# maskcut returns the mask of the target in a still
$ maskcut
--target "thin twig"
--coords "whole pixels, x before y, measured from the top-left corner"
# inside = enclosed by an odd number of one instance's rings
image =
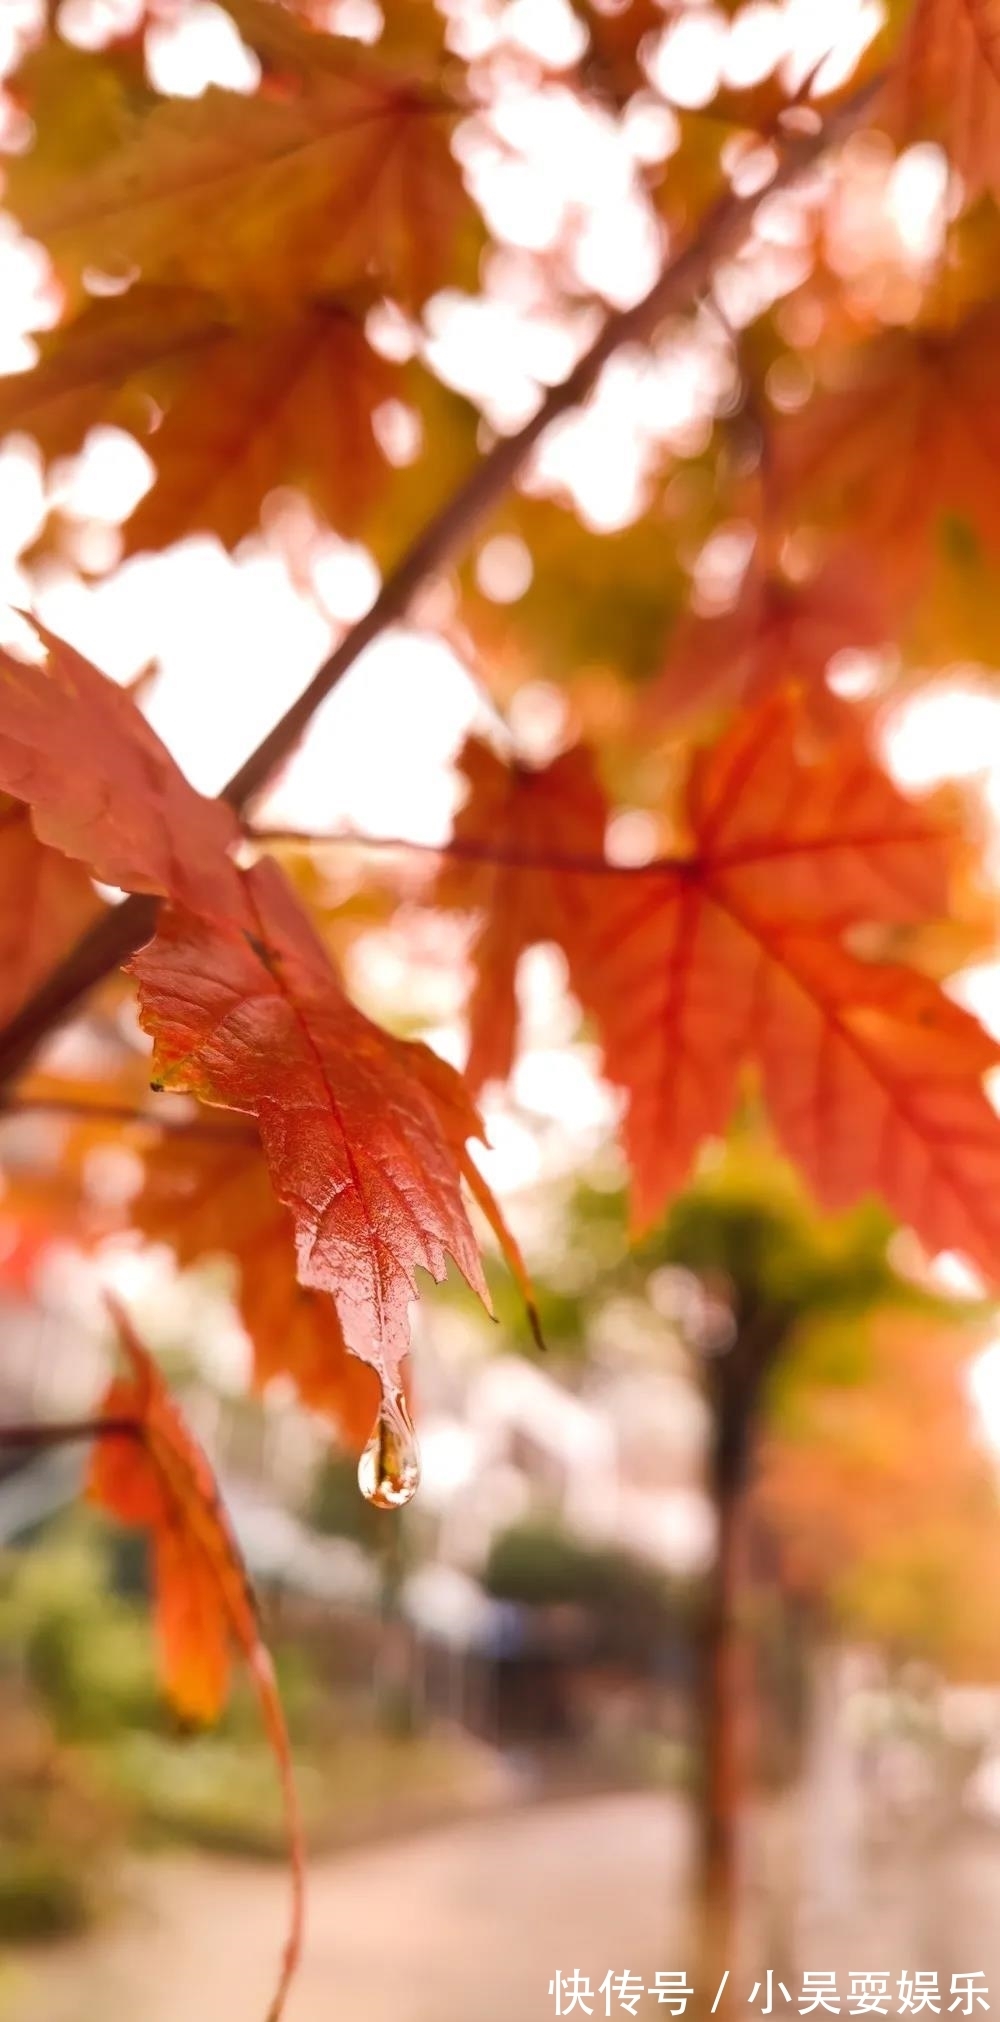
[[[112,1437],[142,1438],[144,1428],[138,1419],[122,1416],[109,1416],[66,1421],[0,1424],[0,1447],[36,1449],[79,1440]]]
[[[108,907],[0,1032],[0,1087],[6,1085],[28,1062],[41,1040],[73,1010],[82,997],[150,938],[154,930],[159,902],[151,896],[134,895],[120,904]]]
[[[854,92],[816,132],[788,142],[770,183],[750,196],[724,195],[709,211],[696,238],[668,262],[646,296],[631,308],[609,316],[596,339],[565,380],[550,390],[532,418],[514,435],[499,440],[428,523],[387,578],[372,608],[344,637],[304,690],[228,783],[221,798],[238,811],[243,811],[292,751],[316,711],[369,645],[405,614],[418,591],[466,552],[473,536],[523,470],[537,443],[556,420],[583,404],[608,360],[627,344],[647,341],[667,315],[689,307],[705,291],[715,266],[741,246],[762,202],[799,179],[826,149],[854,130],[883,81],[878,77]],[[140,895],[108,910],[0,1032],[0,1086],[20,1071],[46,1033],[70,1013],[81,997],[152,935],[159,901]]]
[[[628,344],[647,340],[666,316],[697,300],[717,263],[740,246],[763,200],[797,180],[830,145],[853,130],[881,82],[875,79],[853,94],[818,132],[790,141],[767,187],[747,197],[724,196],[710,209],[697,238],[666,264],[648,294],[634,307],[609,316],[594,342],[564,381],[551,389],[532,418],[513,436],[499,439],[412,544],[386,582],[371,609],[346,635],[307,687],[226,786],[222,798],[242,810],[292,750],[319,706],[370,643],[405,613],[417,591],[465,552],[475,532],[520,474],[537,443],[555,421],[584,402],[610,358]]]
[[[9,1118],[35,1114],[49,1114],[147,1127],[163,1132],[198,1136],[256,1145],[260,1141],[254,1127],[224,1122],[209,1122],[202,1111],[192,1113],[190,1117],[165,1113],[131,1104],[57,1095],[15,1095],[0,1101],[0,1124]]]
[[[266,848],[287,846],[313,850],[328,848],[356,848],[367,852],[414,855],[524,871],[543,870],[595,876],[628,877],[679,872],[691,868],[687,859],[660,856],[642,864],[615,863],[602,854],[526,848],[519,845],[454,836],[440,845],[402,837],[377,837],[349,831],[327,833],[280,828],[249,831],[249,840]]]

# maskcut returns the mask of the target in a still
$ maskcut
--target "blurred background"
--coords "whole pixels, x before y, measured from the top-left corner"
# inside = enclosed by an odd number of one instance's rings
[[[499,1321],[491,1328],[457,1283],[429,1291],[416,1312],[412,1386],[424,1477],[414,1506],[389,1517],[359,1499],[355,1455],[278,1380],[249,1397],[248,1283],[255,1229],[225,1223],[196,1243],[166,1238],[155,1186],[162,1127],[115,1111],[145,1096],[144,1048],[125,983],[110,984],[48,1052],[36,1091],[0,1120],[0,1418],[20,1422],[92,1409],[110,1365],[100,1288],[116,1287],[162,1361],[217,1471],[260,1601],[288,1712],[311,1853],[309,1940],[290,2022],[518,2022],[570,2010],[559,1976],[589,1982],[594,2014],[634,2012],[604,1976],[686,1975],[690,2013],[706,2011],[727,1967],[723,2012],[746,2008],[770,1968],[776,2005],[797,2013],[805,1971],[886,1975],[936,1972],[947,2012],[954,1973],[980,1972],[1000,2000],[1000,1338],[996,1316],[958,1259],[927,1260],[874,1204],[836,1221],[819,1216],[753,1116],[713,1147],[657,1234],[631,1247],[616,1112],[553,948],[521,963],[522,1051],[509,1089],[487,1100],[488,1172],[537,1279],[548,1353],[538,1356],[503,1272],[491,1274]],[[259,2014],[285,1920],[284,1835],[274,1769],[246,1690],[213,1732],[183,1731],[156,1687],[144,1545],[80,1502],[86,1452],[0,1450],[0,2022],[232,2022]],[[482,295],[435,297],[422,343],[442,386],[478,402],[491,430],[515,428],[589,332],[534,290],[532,261],[573,215],[580,275],[612,305],[639,297],[659,257],[634,176],[733,67],[830,57],[830,85],[846,76],[880,23],[877,5],[746,7],[693,9],[684,33],[664,24],[628,121],[576,115],[554,78],[582,32],[568,0],[470,6],[445,8],[454,47],[500,57],[496,105],[468,136],[466,169],[497,242]],[[99,428],[81,457],[47,472],[26,439],[0,448],[0,587],[140,692],[148,714],[197,785],[214,791],[376,593],[377,563],[285,494],[234,556],[208,538],[116,565],[121,526],[152,472],[132,438]],[[401,835],[429,850],[447,836],[459,795],[452,760],[469,728],[492,724],[474,661],[449,623],[448,589],[366,654],[322,711],[262,811],[272,826],[331,832],[330,846],[285,851],[366,1009],[462,1060],[462,926],[419,901],[437,862],[390,846]],[[645,547],[624,549],[655,457],[696,460],[733,391],[732,332],[706,309],[642,368],[626,359],[536,461],[533,498],[570,497],[585,533],[607,539],[622,636],[640,635],[652,593]],[[870,299],[917,290],[945,230],[946,182],[939,150],[866,147],[844,156],[825,254]],[[969,775],[995,865],[1000,703],[963,663],[885,717],[885,751],[901,782],[921,788]],[[197,1],[151,9],[148,59],[162,92],[254,88],[248,54],[222,8]],[[0,240],[0,355],[12,372],[55,312],[45,257],[11,226]],[[800,286],[813,253],[810,222],[786,206],[784,227],[728,271],[736,321]],[[566,734],[566,690],[519,667],[506,714],[523,748],[544,757]],[[509,530],[480,543],[475,581],[498,624],[532,590],[532,552]],[[732,526],[705,540],[684,579],[703,612],[725,609],[749,552]],[[84,47],[130,24],[129,0],[66,0],[64,31]],[[590,662],[575,699],[593,735],[616,718],[615,684]],[[978,955],[959,988],[988,1023],[1000,1016],[996,963]],[[546,620],[557,654],[576,652],[573,558]],[[0,49],[11,71],[43,10],[5,0]],[[380,32],[373,0],[341,0],[329,24],[366,42]],[[840,692],[867,692],[878,654],[841,655]],[[419,451],[395,402],[385,454],[402,469]],[[616,847],[642,849],[641,816],[623,815]],[[411,337],[385,310],[385,354]],[[34,545],[55,508],[59,547]],[[676,2012],[646,1990],[637,2012]]]
[[[618,1179],[596,1154],[581,1172],[538,1179],[515,1195],[525,1236],[535,1236],[548,1355],[539,1361],[499,1280],[502,1322],[489,1330],[457,1285],[421,1303],[413,1380],[424,1480],[410,1509],[385,1515],[359,1498],[354,1455],[332,1448],[326,1426],[279,1394],[249,1400],[226,1258],[180,1272],[166,1248],[106,1237],[90,1255],[3,1216],[4,1420],[59,1416],[100,1388],[109,1351],[93,1318],[96,1280],[124,1289],[216,1467],[261,1603],[289,1717],[311,1857],[308,1947],[291,2015],[438,2018],[558,2013],[549,1985],[558,1969],[589,1977],[682,1970],[696,1995],[722,1945],[738,2008],[769,1966],[797,2001],[806,1969],[873,1972],[936,1971],[947,1996],[954,1971],[994,1972],[1000,1857],[1000,1634],[994,1602],[1000,1526],[991,1424],[998,1353],[983,1305],[923,1283],[878,1210],[821,1223],[782,1166],[736,1142],[709,1164],[654,1241],[630,1252]],[[98,2016],[256,2013],[282,1927],[287,1886],[279,1790],[251,1695],[242,1689],[218,1730],[182,1732],[156,1685],[143,1540],[79,1504],[84,1457],[64,1446],[32,1458],[7,1456],[0,1485],[0,1690],[3,1706],[0,1902],[4,2017],[75,2022]],[[767,1340],[779,1356],[742,1477],[730,1479],[725,1456],[745,1352]],[[700,1885],[708,1879],[714,1924],[705,1932]]]

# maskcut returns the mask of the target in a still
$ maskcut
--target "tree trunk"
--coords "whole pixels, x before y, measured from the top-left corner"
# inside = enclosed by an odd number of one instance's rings
[[[716,1558],[711,1576],[703,1627],[702,1684],[702,1772],[698,1892],[696,1905],[699,2003],[708,2014],[726,1967],[732,1968],[736,1925],[738,1848],[740,1663],[735,1618],[737,1588],[739,1489],[735,1482],[715,1480],[714,1489],[718,1529]],[[725,1991],[715,2012],[720,2017],[727,2007]]]
[[[716,1554],[709,1580],[702,1628],[701,1697],[701,1740],[702,1770],[696,1907],[697,1993],[701,2011],[721,2017],[727,2012],[730,1983],[719,1993],[724,1972],[733,1970],[737,1921],[739,1817],[742,1773],[740,1732],[745,1680],[737,1622],[740,1550],[740,1512],[750,1439],[751,1403],[757,1385],[746,1381],[748,1370],[738,1345],[718,1368],[709,1484],[717,1520]]]

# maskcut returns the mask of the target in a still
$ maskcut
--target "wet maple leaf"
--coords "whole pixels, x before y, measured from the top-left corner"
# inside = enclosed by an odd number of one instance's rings
[[[44,243],[61,278],[76,296],[87,270],[135,274],[145,280],[193,285],[237,300],[292,305],[303,299],[350,294],[369,303],[385,295],[413,307],[455,274],[450,260],[456,237],[475,217],[449,144],[454,110],[440,91],[369,69],[326,36],[309,36],[317,55],[309,71],[283,89],[246,96],[213,88],[196,100],[160,100],[121,120],[116,142],[69,177],[58,155],[49,173],[50,136],[44,81],[31,108],[40,138],[8,177],[7,202],[27,232]]]
[[[479,1254],[461,1195],[460,1176],[482,1189],[465,1144],[481,1132],[480,1120],[459,1077],[421,1045],[397,1039],[373,1024],[348,1001],[309,922],[274,862],[264,860],[245,875],[256,924],[253,939],[236,928],[212,928],[188,914],[168,913],[154,940],[131,964],[139,982],[142,1024],[154,1039],[154,1070],[162,1084],[256,1116],[274,1190],[293,1214],[300,1282],[332,1294],[348,1347],[394,1385],[408,1341],[407,1306],[416,1293],[415,1266],[443,1278],[448,1253],[488,1304]]]
[[[1000,554],[1000,502],[994,476],[1000,449],[1000,409],[996,397],[996,359],[1000,333],[1000,309],[990,304],[972,313],[952,331],[892,330],[872,340],[840,360],[840,384],[822,392],[774,434],[774,483],[784,510],[820,518],[849,529],[852,541],[872,548],[883,585],[911,590],[923,579],[932,540],[957,522],[994,557]]]
[[[208,1461],[181,1416],[158,1369],[121,1306],[108,1299],[130,1374],[113,1380],[101,1405],[101,1417],[135,1425],[134,1436],[102,1437],[95,1446],[87,1483],[88,1498],[126,1523],[149,1529],[152,1539],[156,1619],[164,1683],[173,1702],[188,1717],[206,1722],[217,1717],[228,1695],[233,1650],[239,1650],[248,1667],[280,1774],[287,1815],[293,1884],[293,1914],[278,1990],[269,2010],[269,2022],[276,2022],[302,1945],[303,1849],[288,1738],[270,1657],[261,1636],[256,1606],[242,1558]]]
[[[880,120],[904,143],[928,138],[942,143],[971,198],[988,188],[1000,194],[1000,5],[997,0],[915,0],[879,109]]]
[[[471,1046],[465,1073],[470,1086],[476,1090],[489,1078],[506,1079],[513,1061],[517,1025],[516,976],[520,954],[536,943],[553,940],[564,946],[573,933],[573,883],[551,864],[552,855],[595,857],[602,853],[607,809],[588,751],[577,746],[543,767],[507,766],[484,744],[473,737],[466,744],[457,764],[469,797],[455,824],[452,845],[435,885],[434,898],[438,904],[475,910],[481,919],[471,952],[477,981],[469,1010]]]
[[[4,896],[0,917],[0,1024],[13,1015],[101,909],[91,882],[81,865],[39,841],[24,804],[0,800],[0,890]]]
[[[280,486],[297,486],[339,532],[354,533],[389,471],[374,434],[373,415],[397,383],[395,371],[369,346],[359,323],[335,304],[306,304],[289,316],[259,315],[235,322],[223,301],[196,289],[139,285],[121,297],[97,301],[40,340],[40,360],[33,370],[0,381],[0,437],[13,430],[32,434],[48,458],[78,452],[91,426],[113,423],[130,429],[155,457],[156,482],[126,526],[126,552],[160,548],[193,532],[215,533],[229,547],[255,528],[264,497]]]
[[[847,648],[874,648],[886,642],[891,628],[876,582],[862,554],[841,550],[801,583],[750,564],[733,609],[712,617],[685,614],[675,632],[665,666],[645,698],[644,718],[651,724],[673,722],[723,703],[754,702],[773,690],[801,681],[809,709],[819,721],[828,720],[836,705],[824,677],[835,654]]]
[[[101,674],[84,656],[32,620],[49,656],[42,665],[26,663],[0,648],[0,790],[30,804],[34,829],[42,841],[87,864],[97,879],[133,892],[169,895],[210,917],[242,917],[245,905],[240,877],[229,853],[240,835],[234,817],[222,803],[206,799],[191,787],[128,693]]]
[[[371,1370],[348,1351],[332,1300],[296,1279],[292,1221],[276,1196],[259,1148],[227,1128],[216,1132],[169,1133],[144,1156],[145,1179],[142,1191],[131,1206],[131,1220],[147,1235],[169,1242],[182,1266],[212,1253],[232,1253],[239,1271],[238,1309],[253,1347],[255,1381],[261,1388],[278,1375],[291,1378],[304,1405],[331,1418],[349,1445],[359,1449],[369,1435],[378,1405],[378,1387]]]
[[[50,660],[39,668],[0,654],[0,785],[31,801],[34,824],[58,847],[86,858],[98,876],[130,888],[187,900],[136,959],[162,1082],[257,1117],[276,1194],[293,1211],[300,1282],[333,1294],[347,1345],[395,1385],[407,1341],[407,1308],[418,1263],[440,1279],[449,1253],[485,1299],[479,1252],[461,1195],[463,1177],[491,1224],[521,1285],[528,1289],[520,1254],[470,1156],[467,1140],[482,1134],[481,1121],[459,1077],[421,1046],[393,1039],[354,1008],[286,880],[272,859],[243,874],[228,853],[240,832],[224,804],[206,801],[188,785],[129,697],[62,642],[43,632]]]

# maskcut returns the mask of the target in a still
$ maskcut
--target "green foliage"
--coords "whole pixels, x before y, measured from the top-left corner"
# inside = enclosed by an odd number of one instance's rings
[[[123,1825],[121,1809],[80,1751],[62,1743],[45,1713],[15,1679],[0,1680],[0,1940],[24,1942],[63,1935],[83,1928],[100,1908],[106,1890],[109,1859],[118,1849]]]
[[[357,1461],[351,1456],[336,1451],[326,1455],[313,1485],[308,1508],[308,1520],[321,1534],[348,1539],[372,1555],[377,1554],[384,1542],[385,1517],[359,1494],[357,1478]]]
[[[110,1553],[98,1525],[78,1520],[60,1530],[45,1547],[26,1554],[10,1554],[0,1564],[0,1643],[10,1653],[19,1653],[24,1676],[37,1693],[61,1735],[75,1739],[97,1739],[113,1734],[122,1726],[153,1725],[162,1720],[162,1701],[156,1681],[149,1625],[141,1607],[109,1591]]]
[[[621,1548],[588,1545],[551,1520],[536,1518],[513,1525],[493,1538],[482,1581],[494,1598],[541,1609],[572,1605],[585,1611],[593,1618],[601,1648],[609,1655],[640,1660],[649,1656],[659,1640],[677,1627],[679,1595],[657,1570]]]
[[[182,1744],[155,1733],[135,1732],[122,1738],[110,1764],[115,1786],[130,1807],[138,1834],[147,1842],[177,1841],[253,1858],[283,1858],[286,1850],[286,1830],[273,1759],[258,1741],[216,1732],[187,1735]],[[297,1782],[305,1816],[314,1827],[329,1798],[317,1770],[300,1766]]]
[[[56,1846],[30,1845],[26,1847],[4,1847],[0,1884],[0,1940],[6,1943],[29,1943],[72,1935],[86,1927],[92,1916],[91,1893],[85,1873]]]
[[[810,1310],[862,1311],[885,1296],[915,1297],[894,1272],[887,1250],[893,1223],[882,1206],[873,1199],[838,1217],[819,1215],[790,1166],[750,1136],[739,1135],[727,1148],[724,1157],[701,1173],[674,1203],[663,1230],[643,1254],[684,1266],[721,1285],[735,1305],[765,1302],[797,1314]]]

